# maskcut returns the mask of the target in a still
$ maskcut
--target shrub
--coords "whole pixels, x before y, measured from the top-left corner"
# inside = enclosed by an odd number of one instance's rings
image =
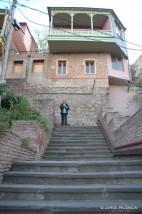
[[[37,110],[32,107],[31,106],[29,102],[26,97],[22,96],[15,96],[12,94],[9,93],[2,98],[1,106],[1,114],[3,114],[2,112],[4,112],[4,115],[2,120],[0,116],[0,121],[3,122],[5,121],[4,127],[6,128],[10,126],[12,120],[36,120],[42,128],[47,128],[47,119]]]
[[[0,132],[4,131],[6,129],[10,128],[11,124],[11,120],[9,116],[9,112],[5,109],[0,108]]]
[[[0,95],[2,95],[7,92],[8,88],[7,90],[7,87],[5,83],[1,83],[0,86]]]
[[[27,138],[22,138],[21,141],[21,147],[26,148],[28,148],[29,143],[29,139]]]

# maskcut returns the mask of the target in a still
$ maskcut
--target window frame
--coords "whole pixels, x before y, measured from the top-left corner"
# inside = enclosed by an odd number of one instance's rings
[[[68,62],[67,59],[57,59],[56,64],[56,75],[59,76],[66,76],[68,72],[68,68],[67,70],[68,66]],[[58,71],[59,66],[58,68],[59,65],[59,62],[66,62],[66,73],[61,72],[60,74]],[[63,71],[63,67],[62,65],[62,69]]]
[[[92,59],[85,59],[84,64],[84,70],[85,74],[89,75],[93,75],[96,74],[96,60]],[[92,73],[93,72],[88,72],[87,74],[86,63],[87,62],[93,62],[94,64],[94,72]]]
[[[112,69],[117,71],[121,71],[124,72],[124,65],[123,58],[119,57],[121,58],[111,55],[111,61]],[[121,69],[119,69],[120,65],[118,64],[120,64],[120,60],[118,59],[121,59]],[[115,57],[115,65],[117,65],[113,67],[114,63],[113,60]]]

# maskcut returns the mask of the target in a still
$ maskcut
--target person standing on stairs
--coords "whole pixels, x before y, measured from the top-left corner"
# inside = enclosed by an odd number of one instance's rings
[[[61,120],[61,125],[67,125],[67,117],[69,109],[69,105],[67,104],[65,100],[63,100],[61,105],[60,106]]]

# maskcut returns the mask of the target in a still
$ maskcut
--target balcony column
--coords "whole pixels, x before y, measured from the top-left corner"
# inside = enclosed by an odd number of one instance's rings
[[[71,14],[71,29],[73,32],[73,22],[74,14]]]
[[[52,31],[53,25],[53,21],[54,15],[51,16],[51,21],[49,25],[50,25],[49,28],[49,36]]]
[[[113,35],[111,35],[116,37],[116,29],[115,31],[116,28],[114,19],[112,15],[109,15],[109,18],[111,27],[111,31]]]
[[[93,30],[93,14],[90,14],[91,24],[91,30]]]

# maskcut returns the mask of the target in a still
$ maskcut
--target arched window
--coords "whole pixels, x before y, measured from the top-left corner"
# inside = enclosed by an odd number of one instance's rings
[[[59,13],[55,15],[54,14],[53,21],[53,27],[56,28],[71,28],[71,16],[69,14],[63,13]]]
[[[73,28],[76,29],[91,29],[91,20],[90,16],[86,14],[81,13],[79,14],[74,15],[73,24]]]
[[[109,17],[105,15],[98,14],[94,16],[93,19],[93,29],[108,30],[110,30],[110,22]]]

